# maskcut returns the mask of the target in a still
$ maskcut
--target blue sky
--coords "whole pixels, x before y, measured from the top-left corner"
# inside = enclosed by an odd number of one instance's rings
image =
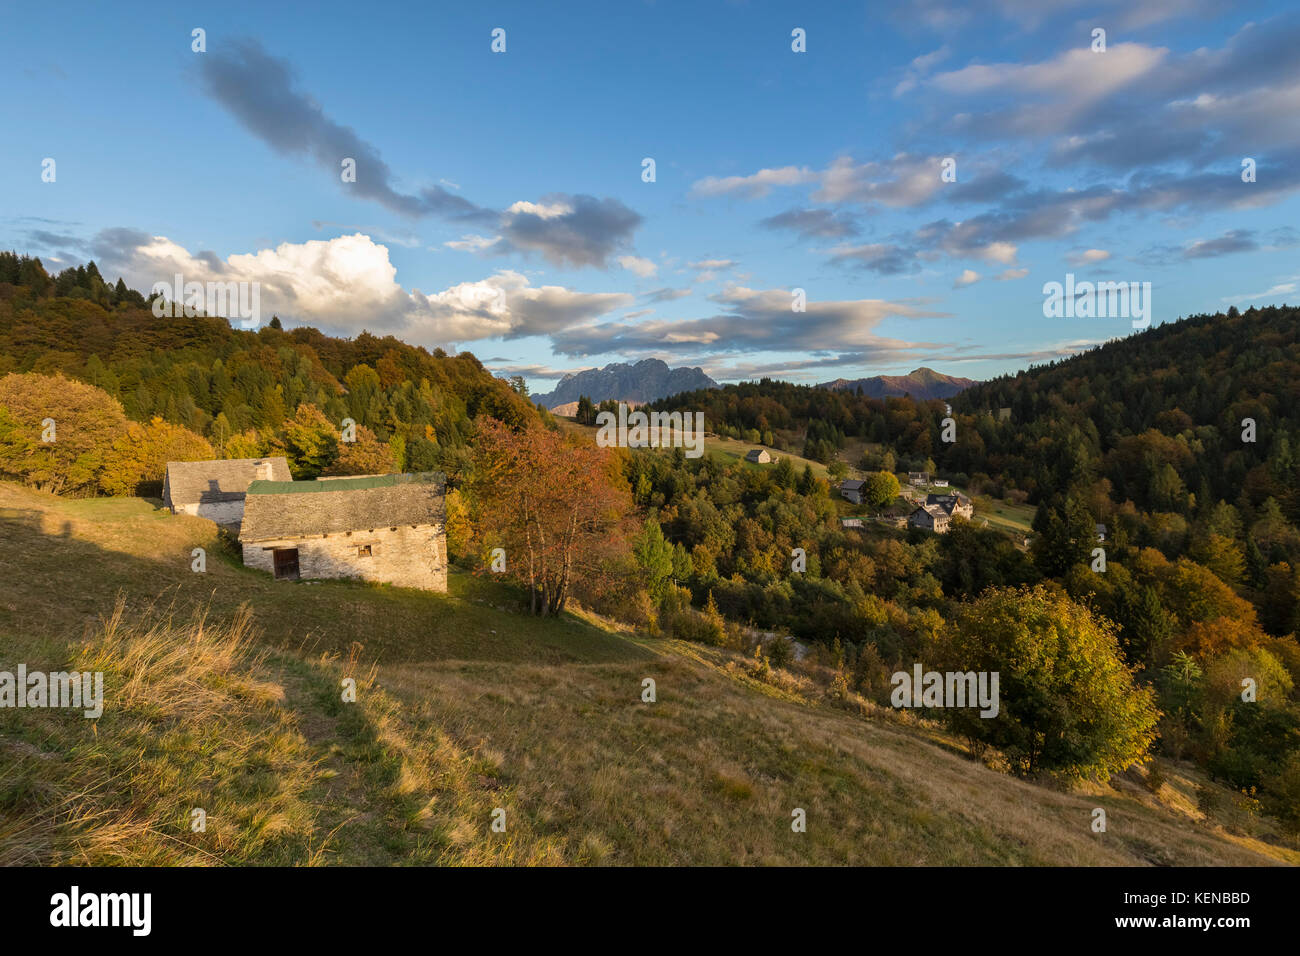
[[[1297,301],[1300,142],[1300,16],[1284,4],[1173,0],[1096,3],[1044,0],[896,4],[717,2],[313,4],[311,16],[265,4],[132,4],[128,15],[99,3],[9,6],[0,48],[6,82],[0,150],[0,245],[38,256],[52,269],[94,258],[105,275],[144,290],[172,278],[260,282],[263,312],[338,334],[391,333],[417,344],[472,351],[501,374],[521,373],[541,392],[565,371],[654,356],[676,365],[699,365],[722,382],[767,375],[805,382],[931,368],[982,379],[1132,332],[1128,319],[1044,318],[1043,284],[1066,279],[1151,282],[1154,322],[1239,304]],[[356,159],[357,182],[341,181],[342,159]],[[792,289],[805,289],[807,312],[790,311]],[[206,53],[191,50],[193,29],[206,30]],[[806,53],[791,50],[793,29],[806,30]],[[1241,181],[1244,157],[1256,161],[1256,182]],[[493,29],[505,29],[506,52],[491,51]],[[655,159],[655,182],[642,181],[643,158]],[[55,182],[42,182],[43,159],[55,159]],[[1106,51],[1093,51],[1093,29],[1105,29]],[[955,159],[956,182],[941,178],[944,159]]]

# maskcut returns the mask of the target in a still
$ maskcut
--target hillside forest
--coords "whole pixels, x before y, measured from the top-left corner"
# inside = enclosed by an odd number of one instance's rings
[[[285,455],[295,478],[435,469],[448,475],[448,546],[462,574],[488,574],[494,547],[519,558],[507,564],[535,615],[559,615],[570,600],[653,633],[730,647],[767,680],[805,648],[830,673],[827,695],[888,706],[892,673],[913,668],[1001,671],[1003,710],[991,721],[953,710],[935,713],[992,764],[1024,777],[1104,778],[1140,763],[1187,759],[1238,792],[1249,807],[1300,835],[1300,460],[1300,311],[1287,307],[1187,317],[1064,360],[974,386],[945,402],[884,398],[765,380],[682,394],[651,404],[658,410],[703,411],[710,432],[791,452],[762,468],[714,455],[689,460],[680,450],[604,449],[529,402],[524,383],[495,378],[476,358],[362,333],[349,341],[274,320],[257,331],[237,330],[221,317],[155,318],[144,295],[103,278],[93,263],[50,276],[38,259],[0,252],[0,478],[64,496],[159,496],[166,461]],[[888,508],[894,475],[932,471],[980,502],[1008,502],[1034,508],[1030,534],[958,519],[943,536],[876,521],[848,528],[834,481],[852,467],[883,491],[867,511]],[[829,466],[829,479],[791,461],[794,455]],[[350,418],[357,440],[340,440]]]

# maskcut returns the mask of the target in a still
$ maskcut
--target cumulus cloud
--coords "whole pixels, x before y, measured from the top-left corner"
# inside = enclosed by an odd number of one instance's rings
[[[954,282],[953,288],[962,288],[973,284],[979,281],[981,277],[980,274],[970,269],[965,269]]]
[[[643,220],[641,216],[615,198],[600,199],[587,195],[555,194],[544,198],[541,204],[521,202],[513,204],[503,217],[500,227],[501,237],[484,251],[502,251],[513,250],[538,253],[555,265],[605,267],[607,258],[630,243],[632,234]]]
[[[876,204],[894,208],[920,205],[934,197],[945,185],[941,177],[943,156],[918,156],[901,153],[884,162],[855,163],[850,157],[837,157],[820,176],[820,188],[811,195],[815,201],[830,203],[850,202]]]
[[[643,278],[654,276],[657,271],[657,265],[649,259],[633,256],[622,256],[617,259],[618,264],[627,270]]]
[[[193,253],[169,239],[127,229],[111,229],[97,235],[90,246],[106,272],[123,275],[130,286],[147,290],[180,274],[186,282],[258,282],[263,317],[276,313],[289,323],[308,324],[334,334],[352,336],[365,329],[379,333],[391,333],[418,344],[431,345],[493,337],[510,338],[554,333],[630,305],[635,299],[626,293],[584,293],[554,285],[533,286],[523,274],[506,269],[480,281],[464,282],[432,295],[400,286],[386,248],[362,233],[280,246],[222,259],[211,252]]]

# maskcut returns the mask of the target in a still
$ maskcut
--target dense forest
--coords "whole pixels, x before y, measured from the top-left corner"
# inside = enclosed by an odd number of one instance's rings
[[[767,467],[646,450],[599,450],[528,403],[524,388],[493,377],[472,355],[432,352],[366,333],[345,341],[308,328],[237,330],[221,317],[155,318],[144,296],[103,279],[93,264],[48,276],[38,260],[0,253],[0,476],[64,494],[155,494],[166,459],[286,454],[295,477],[431,469],[448,472],[456,499],[448,505],[449,548],[464,566],[484,570],[492,546],[530,555],[509,565],[532,588],[538,613],[558,613],[571,592],[584,603],[657,633],[753,651],[754,628],[794,636],[834,673],[833,692],[887,703],[891,674],[914,664],[1002,667],[1007,705],[998,719],[953,727],[1004,754],[1013,772],[1106,775],[1154,754],[1195,761],[1265,811],[1300,832],[1300,536],[1294,443],[1299,437],[1300,314],[1289,307],[1193,317],[1117,341],[1081,356],[981,384],[945,402],[882,398],[765,380],[675,396],[653,407],[704,413],[710,431],[800,452],[840,473],[851,463],[892,488],[892,473],[930,469],[976,496],[1037,505],[1031,539],[958,519],[944,536],[877,523],[845,529],[832,485],[784,457]],[[762,674],[788,663],[792,646],[780,637],[757,648]],[[80,427],[47,446],[38,435],[53,408]],[[339,427],[349,417],[357,424],[357,442],[340,443]],[[1042,666],[1027,675],[1010,663],[1026,659]],[[1244,700],[1241,680],[1251,680],[1258,696]]]
[[[539,414],[518,392],[489,373],[471,353],[452,356],[364,333],[350,340],[326,336],[309,327],[283,331],[277,318],[256,332],[235,329],[222,317],[155,317],[143,295],[104,281],[93,262],[49,277],[38,260],[0,252],[0,376],[10,373],[60,374],[97,387],[119,403],[127,419],[146,425],[155,419],[187,430],[207,442],[219,457],[247,457],[276,451],[288,454],[295,477],[313,477],[329,469],[343,451],[321,438],[349,417],[359,427],[361,450],[404,470],[440,469],[455,477],[464,465],[472,419],[483,413],[516,425]],[[147,477],[160,482],[156,466]]]

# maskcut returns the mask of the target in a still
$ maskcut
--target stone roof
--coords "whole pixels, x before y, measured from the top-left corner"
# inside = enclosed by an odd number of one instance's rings
[[[865,480],[849,479],[842,482],[840,487],[842,491],[857,491],[862,489],[866,484]]]
[[[950,516],[940,505],[928,505],[919,506],[913,511],[909,517],[914,517],[919,512],[923,512],[928,514],[935,519],[949,520]]]
[[[445,475],[436,472],[310,481],[255,481],[249,486],[239,538],[242,542],[305,537],[391,527],[443,524],[445,516]]]
[[[965,506],[970,506],[971,502],[967,497],[958,493],[950,494],[931,494],[927,495],[926,506],[934,505],[941,507],[944,511],[950,514],[958,505]]]
[[[269,465],[273,479],[287,481],[291,478],[287,461],[283,456],[253,459],[238,459],[167,463],[165,487],[168,500],[172,506],[239,500],[243,498],[250,484],[257,479],[261,466]]]

